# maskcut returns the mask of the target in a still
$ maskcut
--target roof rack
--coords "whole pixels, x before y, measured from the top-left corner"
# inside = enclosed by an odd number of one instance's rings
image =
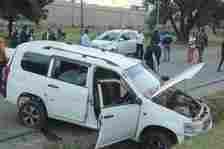
[[[46,46],[43,48],[48,50],[52,49],[59,50],[65,52],[70,52],[71,53],[80,55],[85,58],[88,57],[96,59],[99,59],[104,61],[108,63],[109,64],[116,66],[120,66],[111,61],[107,59],[98,57],[85,54],[79,52],[71,51],[65,49],[52,46]]]

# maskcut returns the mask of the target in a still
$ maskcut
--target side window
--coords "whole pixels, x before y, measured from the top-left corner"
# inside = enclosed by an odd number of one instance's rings
[[[54,66],[53,72],[52,74],[52,78],[68,83],[80,86],[86,86],[87,81],[88,67],[80,64],[77,62],[72,61],[68,60],[66,60],[56,59]]]
[[[50,56],[38,54],[36,53],[32,53],[28,52],[30,53],[25,53],[22,60],[21,65],[23,70],[37,74],[45,76],[47,76],[49,66],[51,58]]]
[[[128,33],[124,33],[121,35],[121,39],[126,40],[124,41],[130,40],[129,34]]]

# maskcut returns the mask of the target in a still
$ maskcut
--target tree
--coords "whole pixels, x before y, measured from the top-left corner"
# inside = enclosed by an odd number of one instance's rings
[[[36,24],[42,18],[46,18],[46,15],[47,11],[44,7],[50,3],[54,1],[55,0],[1,0],[0,5],[0,17],[1,17],[9,22],[8,25],[9,35],[10,37],[12,32],[13,22],[17,19],[19,15],[23,15],[24,16],[30,20],[35,22]]]
[[[193,27],[197,26],[198,27],[205,25],[206,25],[214,20],[214,14],[219,14],[222,12],[217,13],[217,8],[220,7],[222,8],[220,10],[224,8],[222,4],[223,4],[222,0],[160,0],[160,22],[165,24],[168,20],[172,24],[173,28],[177,35],[179,40],[183,41],[187,41],[189,34]],[[145,0],[145,3],[150,2],[148,3],[154,4],[156,0]]]

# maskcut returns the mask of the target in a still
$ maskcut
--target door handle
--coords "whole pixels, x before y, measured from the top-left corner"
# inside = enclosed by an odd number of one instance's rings
[[[114,117],[114,115],[107,115],[102,118],[106,119],[109,119]]]
[[[55,85],[51,84],[48,84],[48,87],[58,89],[59,87]]]

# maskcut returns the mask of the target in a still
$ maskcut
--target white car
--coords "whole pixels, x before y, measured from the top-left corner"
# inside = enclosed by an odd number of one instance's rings
[[[131,55],[133,56],[136,52],[136,48],[138,37],[138,32],[133,30],[113,30],[105,32],[92,41],[91,46],[91,47],[96,48],[102,49],[119,53],[126,55]]]
[[[101,148],[127,139],[132,139],[142,144],[142,149],[146,148],[161,149],[169,149],[173,144],[180,143],[187,137],[194,136],[208,131],[213,125],[212,119],[209,107],[200,100],[195,99],[180,91],[174,88],[175,85],[187,79],[190,79],[201,70],[204,64],[197,64],[176,77],[166,82],[162,82],[158,76],[144,66],[140,61],[118,54],[96,49],[56,42],[46,41],[36,41],[34,42],[26,43],[19,46],[14,56],[8,66],[6,100],[17,105],[19,118],[25,126],[35,128],[41,128],[45,126],[48,117],[72,123],[96,130],[99,134],[95,149]]]

